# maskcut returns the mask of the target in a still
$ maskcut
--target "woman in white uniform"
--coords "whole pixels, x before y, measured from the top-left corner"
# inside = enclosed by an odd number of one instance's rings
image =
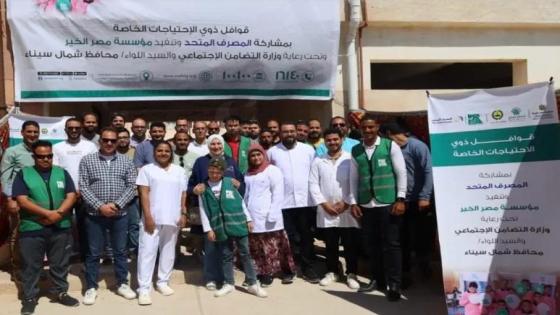
[[[273,280],[273,276],[279,274],[283,279],[291,279],[296,271],[287,235],[284,229],[282,213],[282,208],[284,195],[283,188],[283,176],[279,168],[269,163],[265,150],[259,144],[253,144],[249,150],[249,169],[245,176],[246,192],[244,198],[253,221],[254,227],[252,232],[249,236],[250,251],[255,263],[259,280],[263,287],[269,286]]]
[[[147,165],[140,169],[136,183],[139,191],[143,214],[140,230],[137,274],[139,287],[139,305],[151,305],[150,293],[152,288],[152,279],[157,256],[159,250],[158,278],[156,290],[163,295],[170,295],[174,293],[168,284],[175,260],[175,248],[179,229],[185,226],[186,220],[186,199],[187,180],[184,169],[179,166],[172,164],[173,158],[172,147],[169,142],[163,141],[155,145],[154,150],[155,162]]]

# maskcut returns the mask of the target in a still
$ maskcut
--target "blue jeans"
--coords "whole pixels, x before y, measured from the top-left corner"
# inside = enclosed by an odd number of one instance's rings
[[[203,278],[206,283],[213,281],[218,284],[222,283],[224,278],[223,273],[221,266],[222,257],[220,249],[219,250],[216,242],[209,241],[206,235],[204,235],[204,246],[203,269]]]
[[[111,218],[100,216],[94,216],[88,215],[85,220],[89,245],[89,249],[86,258],[85,266],[86,268],[86,283],[87,289],[94,288],[98,289],[97,279],[98,277],[99,261],[105,245],[105,231],[109,230],[111,244],[113,251],[115,276],[118,286],[128,283],[127,277],[128,271],[127,257],[126,256],[128,219],[127,215]]]
[[[126,207],[126,211],[128,216],[128,241],[127,245],[129,250],[137,251],[139,243],[139,229],[140,215],[139,200],[136,196]]]
[[[224,275],[224,282],[228,284],[234,285],[234,279],[233,252],[236,245],[240,256],[239,257],[245,274],[246,282],[250,285],[254,285],[257,281],[255,269],[249,252],[248,235],[243,237],[229,237],[228,241],[216,242],[216,244],[222,255],[222,267]]]

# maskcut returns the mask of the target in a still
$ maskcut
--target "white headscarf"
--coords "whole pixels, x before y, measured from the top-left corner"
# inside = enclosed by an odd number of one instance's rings
[[[221,143],[223,148],[225,149],[225,141],[223,137],[219,135],[215,134],[214,135],[210,135],[207,140],[207,144],[211,155],[210,144],[215,140],[219,140]]]

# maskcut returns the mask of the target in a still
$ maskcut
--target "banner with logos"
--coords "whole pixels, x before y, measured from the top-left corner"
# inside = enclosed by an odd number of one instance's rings
[[[340,0],[235,0],[169,0],[163,1],[141,0],[94,0],[88,1],[66,0],[7,0],[7,6],[15,66],[16,100],[21,102],[54,101],[177,100],[188,99],[305,99],[328,100],[332,98],[335,84],[340,32]]]
[[[560,273],[560,253],[557,249],[560,239],[560,214],[557,195],[557,181],[560,176],[560,132],[554,89],[550,82],[516,87],[484,90],[460,94],[434,95],[429,96],[428,112],[433,161],[434,184],[442,259],[444,286],[449,314],[479,315],[484,314],[522,314],[529,310],[534,314],[556,314],[556,295]]]
[[[30,120],[36,121],[40,127],[40,133],[39,138],[42,140],[46,140],[55,143],[63,141],[67,138],[65,131],[65,122],[70,117],[50,117],[21,114],[14,114],[9,117],[8,125],[9,123],[9,145],[12,146],[21,143],[23,140],[21,129],[24,122]]]

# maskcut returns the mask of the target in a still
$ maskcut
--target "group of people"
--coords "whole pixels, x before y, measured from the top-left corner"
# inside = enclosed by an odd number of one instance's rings
[[[244,272],[247,291],[259,297],[267,297],[265,289],[278,276],[283,284],[293,283],[299,265],[304,280],[326,286],[344,277],[349,288],[363,292],[383,290],[390,301],[399,301],[404,284],[402,274],[410,270],[410,252],[414,251],[422,269],[428,271],[432,237],[421,230],[430,208],[432,195],[431,161],[428,147],[395,123],[381,125],[377,118],[369,114],[363,115],[359,128],[361,140],[351,139],[346,119],[338,116],[331,119],[328,128],[323,131],[319,120],[288,122],[268,121],[262,130],[257,120],[244,121],[232,115],[224,120],[225,133],[220,135],[220,122],[192,122],[192,138],[189,122],[184,116],[176,119],[174,138],[165,141],[166,125],[161,122],[150,122],[138,117],[131,121],[132,135],[125,127],[125,117],[121,114],[113,115],[110,126],[98,130],[98,117],[91,112],[79,118],[70,118],[65,122],[66,141],[54,144],[38,139],[40,127],[36,121],[25,121],[21,130],[23,142],[7,149],[2,158],[2,191],[7,198],[6,209],[13,214],[13,225],[17,227],[17,253],[21,260],[22,315],[32,314],[37,303],[38,283],[46,255],[57,301],[66,306],[79,306],[79,301],[68,294],[67,274],[72,251],[72,225],[77,232],[79,254],[85,265],[86,288],[82,303],[90,306],[96,302],[99,264],[103,257],[113,262],[118,294],[127,299],[137,299],[140,305],[151,305],[152,277],[158,259],[156,290],[163,295],[174,294],[169,281],[176,257],[178,235],[185,226],[199,240],[198,251],[203,254],[203,275],[206,288],[219,298],[234,291],[234,264],[238,264]],[[370,281],[363,286],[357,281],[358,260],[363,244],[370,261]],[[325,241],[326,274],[319,276],[315,268],[315,237]],[[128,258],[131,253],[137,257],[138,291],[132,290],[128,283]],[[343,245],[346,271],[343,275],[339,261],[339,244]]]

